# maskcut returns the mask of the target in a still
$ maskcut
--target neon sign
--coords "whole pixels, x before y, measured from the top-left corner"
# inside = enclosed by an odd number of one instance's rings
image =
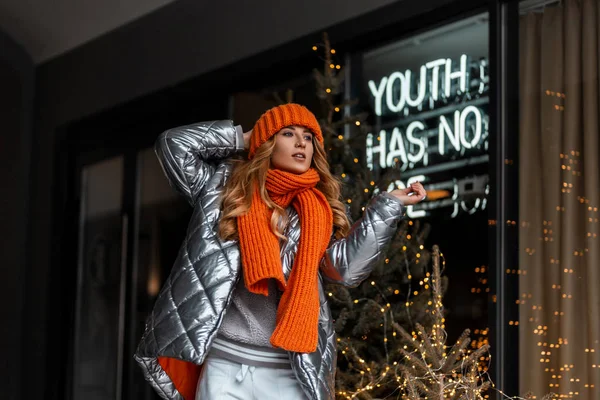
[[[424,159],[429,142],[415,136],[425,131],[426,127],[422,121],[413,121],[407,127],[404,135],[397,126],[392,130],[389,144],[387,144],[387,130],[381,130],[378,137],[379,145],[374,145],[373,134],[367,134],[367,161],[369,169],[373,170],[373,157],[374,153],[379,153],[379,164],[381,168],[391,167],[401,161],[402,165],[421,162],[427,163]],[[480,144],[483,130],[487,131],[487,121],[484,125],[484,115],[480,109],[474,106],[468,106],[463,109],[454,111],[454,122],[449,122],[447,117],[443,115],[439,117],[437,150],[440,155],[445,155],[449,146],[452,151],[459,153],[463,150],[473,148]],[[404,136],[416,151],[408,152],[405,145]],[[468,138],[469,133],[473,134]]]
[[[467,81],[468,77],[467,64],[467,55],[461,55],[460,60],[460,68],[456,71],[452,71],[452,59],[440,59],[429,62],[420,67],[420,77],[417,89],[417,97],[413,100],[411,87],[415,81],[412,77],[412,70],[407,70],[403,73],[399,71],[395,71],[387,77],[383,77],[377,86],[373,80],[368,82],[369,88],[375,99],[375,109],[376,115],[382,116],[382,106],[384,94],[387,107],[391,112],[401,112],[405,106],[416,107],[422,104],[425,99],[426,90],[429,86],[432,100],[438,100],[440,97],[440,67],[444,65],[443,84],[444,94],[446,98],[450,98],[453,80],[459,79],[459,88],[464,94],[467,89]],[[429,80],[430,85],[427,84]]]
[[[428,210],[450,206],[452,210],[450,216],[455,217],[461,212],[472,213],[486,206],[485,197],[489,191],[487,173],[468,177],[446,176],[445,181],[433,183],[432,174],[439,178],[445,172],[477,163],[486,163],[488,159],[487,153],[489,122],[487,111],[489,81],[486,58],[474,61],[464,54],[457,60],[443,58],[428,62],[421,66],[417,74],[410,70],[394,71],[376,81],[367,81],[379,128],[377,134],[369,133],[366,138],[366,154],[367,166],[372,170],[396,167],[403,171],[406,182],[398,181],[392,184],[402,188],[414,181],[429,182],[429,186],[449,191],[448,198],[423,203],[418,207],[410,207],[409,216],[415,219],[429,215]]]

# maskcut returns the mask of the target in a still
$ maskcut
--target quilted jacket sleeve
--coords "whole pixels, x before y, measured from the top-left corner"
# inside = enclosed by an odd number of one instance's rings
[[[389,243],[396,231],[398,223],[404,216],[404,207],[401,201],[391,194],[383,193],[372,199],[365,209],[363,217],[354,224],[346,237],[332,241],[321,262],[320,268],[326,280],[350,287],[358,286],[370,273],[374,265],[383,254],[383,250]]]
[[[243,132],[240,126],[234,126],[232,121],[226,120],[202,122],[170,129],[162,133],[158,138],[155,144],[155,151],[171,186],[186,198],[191,205],[195,204],[195,200],[206,182],[210,178],[218,164],[225,159],[244,149]]]

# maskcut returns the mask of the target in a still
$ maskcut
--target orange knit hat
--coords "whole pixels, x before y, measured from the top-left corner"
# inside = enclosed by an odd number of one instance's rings
[[[249,159],[253,158],[258,148],[280,130],[288,126],[301,126],[310,130],[318,141],[323,145],[323,136],[318,122],[314,114],[304,106],[293,103],[288,103],[270,109],[263,114],[256,123],[252,131],[249,147]]]

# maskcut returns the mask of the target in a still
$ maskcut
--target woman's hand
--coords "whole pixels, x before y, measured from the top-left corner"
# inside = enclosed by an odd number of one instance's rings
[[[405,206],[417,204],[422,201],[426,198],[427,194],[423,186],[420,182],[415,182],[405,189],[397,189],[389,192],[403,202]]]
[[[252,132],[252,130],[249,131],[244,133],[243,134],[244,143],[244,147],[247,151],[249,148],[250,139]]]

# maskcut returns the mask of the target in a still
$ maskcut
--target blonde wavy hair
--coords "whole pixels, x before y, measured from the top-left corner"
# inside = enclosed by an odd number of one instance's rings
[[[266,177],[271,164],[271,155],[275,146],[276,134],[259,147],[251,160],[236,160],[232,174],[227,183],[223,194],[222,215],[219,225],[219,236],[225,240],[238,239],[237,217],[246,213],[250,209],[254,187],[257,183],[261,199],[266,203],[268,208],[273,210],[270,223],[272,231],[277,237],[287,239],[281,234],[288,221],[286,210],[276,204],[269,198],[266,188]],[[346,214],[344,205],[340,200],[341,182],[331,174],[323,146],[317,141],[313,140],[314,153],[311,167],[317,171],[321,180],[317,183],[316,188],[323,193],[332,209],[334,230],[336,238],[344,237],[350,229],[350,224]]]

